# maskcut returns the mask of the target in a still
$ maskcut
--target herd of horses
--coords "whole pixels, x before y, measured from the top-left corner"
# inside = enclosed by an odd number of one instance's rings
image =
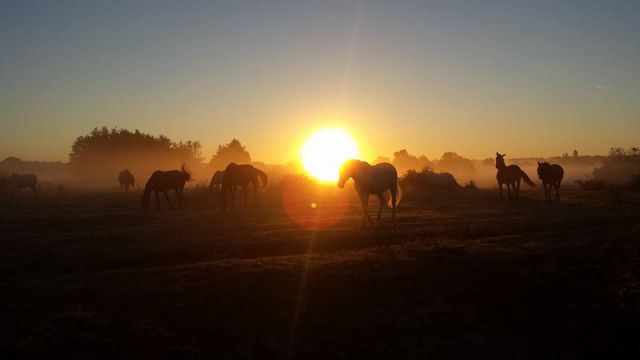
[[[362,206],[363,216],[363,227],[367,223],[372,224],[372,220],[368,212],[368,200],[371,195],[378,197],[380,204],[377,215],[378,221],[386,204],[391,210],[393,219],[403,191],[399,185],[397,170],[392,164],[384,163],[373,165],[363,161],[353,159],[345,162],[339,170],[338,188],[343,188],[349,179],[353,179]],[[218,193],[222,211],[234,209],[237,188],[241,187],[244,199],[244,207],[248,205],[249,186],[253,187],[254,201],[256,201],[259,188],[265,189],[269,182],[267,174],[251,165],[231,163],[222,171],[216,171],[210,180],[209,191]],[[141,196],[142,208],[147,211],[152,192],[156,201],[156,210],[160,210],[160,193],[163,194],[170,208],[174,208],[168,193],[174,191],[178,200],[178,208],[182,208],[185,183],[193,180],[192,174],[184,164],[179,170],[161,171],[154,171],[147,181]],[[496,178],[499,186],[501,203],[504,199],[502,186],[505,185],[509,202],[518,201],[521,181],[534,188],[534,183],[518,165],[506,165],[504,158],[505,154],[496,153],[495,166],[497,170]],[[538,162],[537,173],[542,182],[546,201],[550,203],[554,200],[559,202],[559,190],[565,172],[560,165]],[[14,174],[0,178],[0,190],[4,192],[17,190],[27,187],[37,194],[37,177],[32,174]],[[421,173],[420,182],[438,181],[459,186],[450,174]],[[117,175],[121,189],[127,192],[135,186],[135,178],[129,170],[123,170]],[[556,196],[551,196],[554,189]],[[388,199],[384,195],[389,194]]]

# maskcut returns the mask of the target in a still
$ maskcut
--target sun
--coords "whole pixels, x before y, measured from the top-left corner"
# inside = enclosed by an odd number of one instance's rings
[[[343,130],[338,128],[325,128],[319,130],[314,133],[306,140],[301,149],[301,158],[302,164],[307,173],[322,181],[329,182],[338,180],[340,167],[346,160],[354,158],[359,158],[359,151],[357,143],[350,134]]]

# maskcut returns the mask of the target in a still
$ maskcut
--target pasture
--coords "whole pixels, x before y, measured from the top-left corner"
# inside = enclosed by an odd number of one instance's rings
[[[507,212],[499,202],[498,189],[464,190],[432,196],[406,191],[392,226],[388,208],[380,226],[362,230],[360,204],[350,182],[345,190],[325,189],[316,194],[286,195],[276,185],[259,194],[258,207],[221,214],[216,198],[202,189],[186,189],[184,210],[170,212],[165,202],[161,211],[141,212],[139,192],[72,191],[64,196],[23,194],[0,207],[0,313],[0,351],[4,357],[57,358],[317,358],[321,359],[378,358],[533,358],[618,357],[638,350],[636,337],[640,328],[638,294],[640,234],[638,198],[622,203],[606,192],[562,191],[560,204],[546,205],[541,189],[523,190],[519,204]],[[370,212],[374,216],[378,201],[371,197]],[[321,230],[309,230],[320,223]]]

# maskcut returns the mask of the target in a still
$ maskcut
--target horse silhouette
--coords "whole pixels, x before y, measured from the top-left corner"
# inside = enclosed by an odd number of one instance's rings
[[[129,187],[133,188],[135,185],[135,180],[133,174],[127,169],[120,171],[118,176],[118,180],[120,184],[120,188],[126,191],[127,192],[129,191]]]
[[[216,171],[212,177],[211,179],[209,188],[210,192],[213,192],[220,193],[221,187],[222,182],[224,177],[224,171]]]
[[[496,163],[495,165],[498,171],[496,176],[500,190],[500,201],[503,202],[503,184],[506,184],[509,201],[512,202],[511,192],[511,188],[514,188],[515,199],[516,203],[518,200],[521,181],[524,180],[530,187],[535,187],[535,185],[523,170],[522,171],[518,165],[512,165],[506,166],[504,159],[505,154],[500,154],[496,151]]]
[[[268,181],[267,174],[249,164],[239,165],[235,163],[231,163],[225,168],[220,189],[220,202],[222,211],[227,210],[228,201],[230,196],[230,209],[233,210],[235,205],[235,194],[237,186],[242,186],[243,190],[244,202],[245,209],[247,207],[248,195],[248,185],[253,185],[254,196],[254,200],[257,204],[257,192],[259,184],[262,183],[262,189],[266,188]]]
[[[14,173],[9,176],[3,177],[0,183],[2,190],[9,192],[14,192],[18,191],[23,188],[27,187],[31,189],[34,195],[37,193],[37,176],[33,174],[22,174]]]
[[[578,184],[583,191],[598,191],[603,190],[605,189],[607,184],[605,181],[588,179],[589,180],[575,180],[574,182]]]
[[[559,189],[563,178],[564,172],[563,168],[557,164],[550,164],[547,162],[538,162],[537,172],[539,177],[542,181],[544,189],[545,196],[545,200],[550,203],[552,202],[551,195],[551,190],[553,186],[556,192],[555,199],[557,201],[559,201]]]
[[[423,172],[416,174],[415,184],[417,189],[426,189],[432,191],[440,190],[451,191],[457,188],[464,188],[458,184],[453,175],[447,172],[441,173],[436,173],[432,171],[423,171]]]
[[[149,206],[150,193],[154,192],[156,200],[156,210],[160,211],[160,202],[158,194],[160,192],[164,193],[166,199],[169,205],[170,209],[174,209],[172,205],[167,192],[173,190],[174,190],[178,199],[179,208],[182,209],[184,187],[186,182],[193,180],[190,172],[183,163],[180,170],[162,171],[156,171],[151,175],[146,184],[143,193],[141,197],[143,210],[147,210]]]
[[[362,226],[366,226],[367,220],[371,226],[373,224],[367,208],[369,196],[373,194],[379,197],[380,202],[380,206],[378,211],[377,220],[380,221],[382,210],[385,204],[384,193],[388,190],[391,195],[387,205],[392,208],[392,220],[395,220],[395,212],[399,199],[400,192],[396,168],[392,165],[388,163],[380,163],[373,166],[366,162],[358,160],[352,159],[346,161],[341,167],[339,171],[340,175],[338,183],[338,188],[344,188],[346,182],[349,178],[353,178],[361,203],[364,216]]]

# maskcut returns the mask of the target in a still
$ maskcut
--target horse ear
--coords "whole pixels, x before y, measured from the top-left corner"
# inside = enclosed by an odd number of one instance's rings
[[[541,165],[541,163],[539,162],[536,163],[539,165]]]
[[[499,154],[500,153],[496,152],[496,156],[499,156]]]

